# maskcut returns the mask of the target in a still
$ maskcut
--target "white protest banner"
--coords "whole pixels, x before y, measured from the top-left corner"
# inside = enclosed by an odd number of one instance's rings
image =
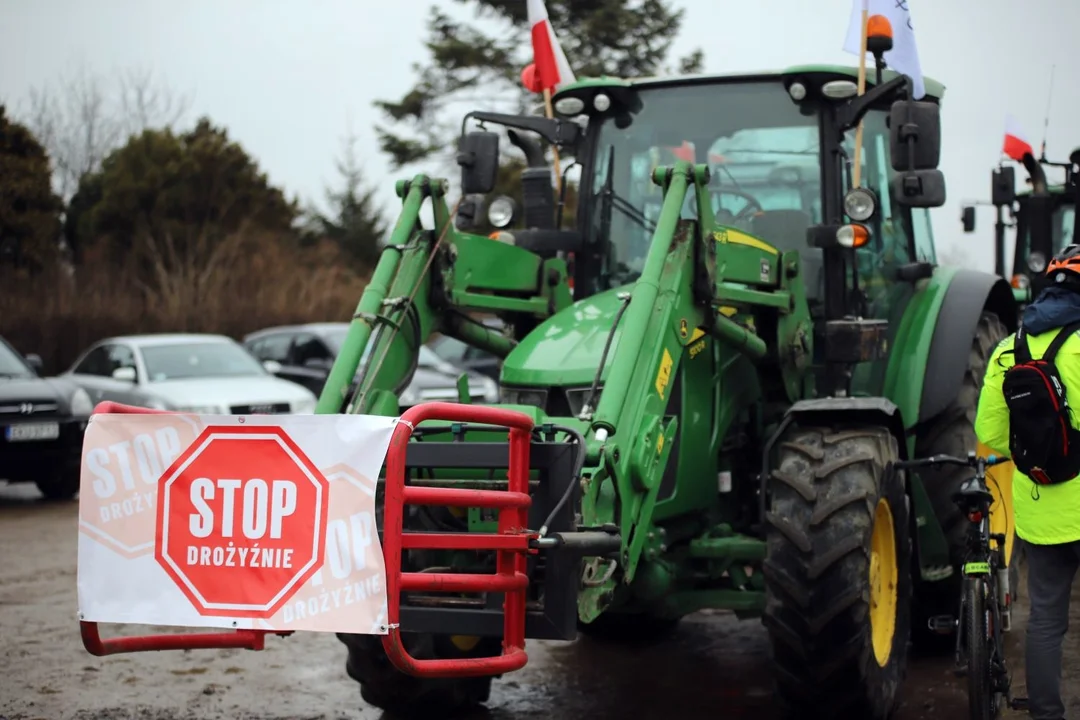
[[[288,631],[300,630],[385,635],[386,602],[385,569],[375,519],[375,488],[397,419],[362,415],[247,416],[119,413],[93,415],[85,434],[81,480],[78,564],[78,604],[81,621]]]
[[[851,17],[843,50],[859,57],[861,49],[862,27],[862,14],[865,8],[869,16],[881,15],[887,18],[892,27],[893,41],[893,48],[883,55],[889,69],[908,75],[913,81],[915,99],[921,99],[925,94],[925,85],[917,48],[909,6],[911,0],[853,0]]]

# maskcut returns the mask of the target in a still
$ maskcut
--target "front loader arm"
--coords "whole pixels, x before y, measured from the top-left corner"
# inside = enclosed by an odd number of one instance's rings
[[[644,547],[652,514],[677,427],[677,418],[665,419],[671,379],[678,370],[690,329],[699,328],[712,332],[711,287],[715,274],[711,208],[705,187],[708,181],[708,168],[681,161],[672,168],[657,168],[653,180],[664,189],[664,201],[642,273],[624,300],[626,304],[617,323],[618,341],[604,379],[604,389],[591,422],[584,477],[583,518],[586,527],[616,522],[623,542],[618,561],[621,576],[587,567],[585,586],[579,596],[579,614],[583,622],[593,621],[611,601],[617,583],[630,584]],[[699,216],[696,236],[688,224],[680,222],[681,210],[690,187],[697,193]]]
[[[446,182],[419,175],[412,180],[399,182],[397,190],[404,204],[389,241],[353,315],[349,331],[320,396],[316,413],[338,413],[352,392],[348,412],[398,415],[397,397],[410,382],[416,367],[418,349],[435,333],[442,333],[504,358],[514,346],[514,341],[468,318],[470,312],[527,315],[541,320],[571,303],[564,260],[543,258],[529,251],[484,237],[457,231],[452,224],[453,213],[446,202]],[[423,229],[419,212],[427,199],[431,200],[435,229]],[[366,366],[360,365],[369,344]]]

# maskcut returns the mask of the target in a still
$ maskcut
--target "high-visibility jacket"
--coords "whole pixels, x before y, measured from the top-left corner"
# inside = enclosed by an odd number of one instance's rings
[[[1016,469],[1013,475],[1013,494],[1016,535],[1033,544],[1057,544],[1080,540],[1080,477],[1058,485],[1040,486]],[[1010,335],[999,343],[989,359],[979,400],[975,430],[979,440],[1000,455],[1009,456],[1009,413],[1002,392],[1004,372],[1014,364],[1013,345],[1016,336]],[[1080,428],[1080,334],[1075,333],[1062,344],[1054,363],[1064,384],[1074,427]],[[1027,340],[1032,358],[1039,359],[1062,328],[1058,327],[1037,335],[1028,335]]]

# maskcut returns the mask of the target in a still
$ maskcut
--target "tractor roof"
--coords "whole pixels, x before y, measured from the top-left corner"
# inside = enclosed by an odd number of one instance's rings
[[[692,84],[706,84],[726,81],[779,79],[787,76],[813,74],[838,75],[855,79],[858,75],[858,68],[854,66],[808,64],[788,67],[782,70],[664,76],[624,79],[607,76],[596,78],[582,78],[560,89],[556,96],[569,90],[586,87],[620,86],[625,87],[655,87]],[[925,76],[924,81],[927,96],[941,100],[944,92],[944,84]],[[868,69],[866,81],[868,87],[874,86],[874,72]],[[897,76],[895,72],[887,70],[883,74],[883,79],[887,81]]]

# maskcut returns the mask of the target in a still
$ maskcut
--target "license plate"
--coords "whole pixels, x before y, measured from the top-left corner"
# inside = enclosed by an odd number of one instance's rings
[[[6,439],[10,442],[51,440],[59,438],[59,423],[51,422],[53,423],[26,423],[8,426],[5,431]]]

